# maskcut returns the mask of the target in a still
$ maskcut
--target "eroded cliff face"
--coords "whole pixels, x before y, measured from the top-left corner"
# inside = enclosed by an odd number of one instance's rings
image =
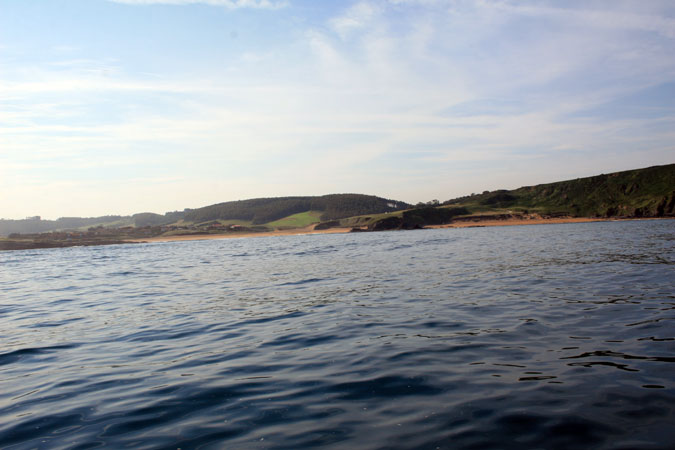
[[[675,216],[675,164],[670,164],[570,180],[531,186],[527,186],[512,190],[486,191],[482,193],[446,201],[444,205],[465,206],[473,212],[504,212],[504,210],[537,212],[541,214],[565,214],[571,217],[662,217]]]
[[[666,217],[675,216],[675,190],[669,194],[654,200],[644,205],[636,207],[632,205],[620,204],[607,207],[604,217],[633,217],[637,218],[660,217]]]
[[[675,216],[675,190],[669,196],[665,196],[662,200],[657,206],[656,211],[656,216]]]

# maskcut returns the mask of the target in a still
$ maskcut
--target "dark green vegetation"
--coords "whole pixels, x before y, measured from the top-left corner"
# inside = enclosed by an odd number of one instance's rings
[[[671,164],[565,181],[519,188],[514,190],[501,190],[468,196],[447,201],[443,205],[452,207],[461,206],[467,208],[471,213],[511,211],[525,213],[536,213],[544,215],[580,217],[662,217],[675,215],[675,164]]]
[[[335,194],[316,197],[297,197],[263,198],[222,203],[193,210],[185,215],[184,220],[195,223],[203,222],[209,220],[236,220],[249,221],[253,224],[264,224],[276,221],[295,214],[313,211],[320,213],[319,220],[324,221],[344,218],[357,215],[390,212],[404,209],[410,207],[407,203],[372,196],[357,194]]]

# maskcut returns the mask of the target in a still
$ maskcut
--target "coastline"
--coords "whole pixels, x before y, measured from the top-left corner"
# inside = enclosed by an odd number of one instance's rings
[[[320,230],[314,230],[315,224],[303,228],[262,232],[227,234],[193,235],[159,236],[143,239],[126,240],[125,242],[136,243],[165,242],[242,238],[276,236],[305,235],[314,234],[330,234],[349,233],[353,229],[349,227],[332,228]],[[633,218],[619,219],[597,218],[547,218],[513,219],[491,220],[479,220],[437,225],[426,225],[423,229],[467,228],[478,227],[488,227],[511,226],[575,223],[600,222],[637,220],[649,220],[674,219],[672,218]],[[367,230],[359,230],[365,232]]]
[[[348,233],[354,231],[369,232],[364,228],[340,227],[316,230],[317,223],[303,228],[258,232],[250,232],[215,234],[197,234],[189,235],[157,236],[145,238],[126,239],[111,241],[93,241],[65,243],[59,241],[25,242],[4,240],[4,245],[0,239],[0,251],[5,251],[49,248],[63,248],[81,246],[93,246],[117,244],[128,244],[206,240],[250,238],[276,236],[308,235],[321,234],[335,234]],[[421,229],[438,229],[513,226],[576,223],[601,222],[637,220],[654,220],[675,219],[671,217],[625,218],[574,218],[570,217],[554,218],[542,218],[538,217],[526,218],[484,219],[476,217],[467,220],[456,220],[452,223],[436,225],[426,225]]]

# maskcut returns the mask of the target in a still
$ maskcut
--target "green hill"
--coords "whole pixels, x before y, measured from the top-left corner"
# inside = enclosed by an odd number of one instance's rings
[[[410,229],[431,225],[470,220],[475,221],[494,219],[499,220],[537,214],[546,217],[566,216],[573,217],[608,218],[675,217],[675,164],[600,175],[573,180],[523,187],[512,190],[488,191],[447,201],[436,207],[432,203],[420,205],[416,208],[387,215],[355,217],[343,220],[333,225],[365,227],[369,230]]]
[[[264,224],[277,221],[286,217],[310,211],[319,212],[318,219],[322,221],[332,220],[365,214],[374,214],[401,210],[411,207],[406,203],[373,196],[358,194],[330,194],[332,195],[319,196],[264,198],[227,202],[213,205],[193,210],[185,214],[184,221],[198,223],[214,220],[234,220],[249,221],[253,224]]]
[[[573,180],[523,187],[513,190],[499,190],[455,199],[442,203],[447,206],[462,206],[473,212],[503,212],[507,210],[554,215],[565,215],[575,217],[659,217],[675,215],[675,164],[606,174]]]

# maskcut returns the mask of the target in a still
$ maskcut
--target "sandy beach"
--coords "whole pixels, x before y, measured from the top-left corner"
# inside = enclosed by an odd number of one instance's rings
[[[485,227],[502,226],[529,225],[562,224],[567,223],[600,222],[614,220],[627,220],[625,219],[588,218],[556,218],[546,219],[542,218],[522,219],[511,218],[513,219],[493,220],[489,220],[457,221],[451,224],[437,225],[430,225],[424,228],[434,228],[432,229],[445,228]]]

